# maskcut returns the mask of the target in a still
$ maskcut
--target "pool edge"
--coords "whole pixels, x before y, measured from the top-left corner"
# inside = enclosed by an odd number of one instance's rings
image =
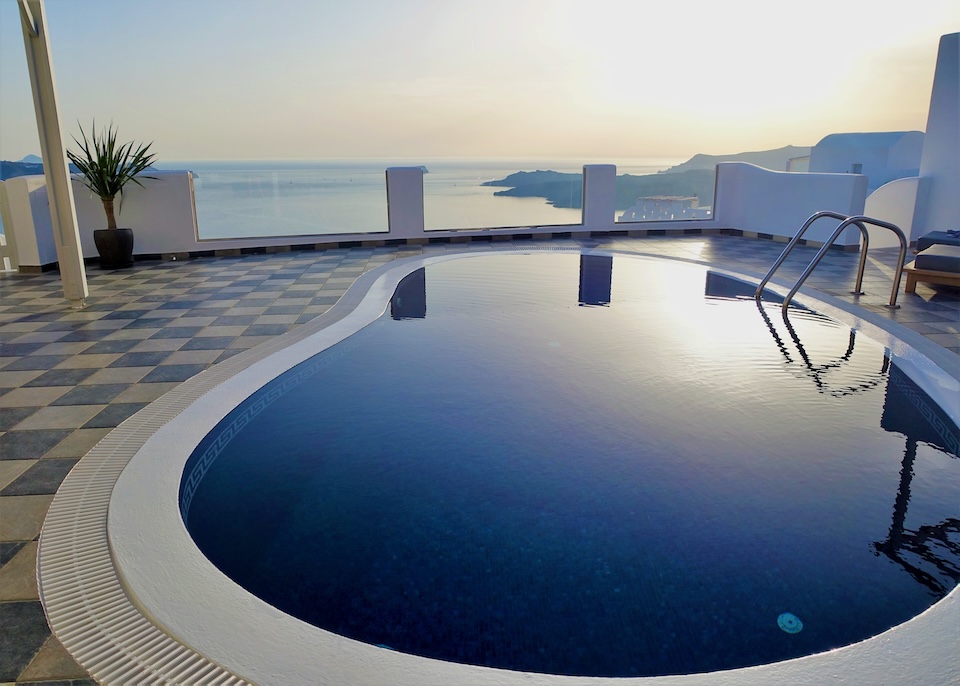
[[[69,541],[58,539],[66,533],[62,529],[80,507],[89,521],[98,516],[83,498],[96,492],[100,508],[106,492],[110,517],[102,523],[102,539],[96,545],[105,544],[110,563],[128,564],[132,552],[112,536],[121,532],[126,515],[114,509],[115,486],[122,478],[126,466],[117,463],[132,450],[127,460],[133,460],[153,434],[144,438],[147,432],[166,426],[189,405],[216,400],[209,394],[217,388],[228,395],[236,390],[228,382],[242,371],[261,363],[278,351],[294,348],[313,336],[339,324],[344,332],[350,327],[342,324],[366,302],[388,290],[377,309],[382,312],[392,291],[386,274],[408,272],[427,263],[487,254],[541,252],[535,249],[493,249],[424,257],[416,257],[388,263],[360,277],[331,311],[295,330],[233,358],[194,377],[122,424],[81,461],[82,467],[70,475],[55,498],[42,537],[38,566],[41,594],[53,630],[72,654],[98,679],[111,680],[123,671],[119,663],[129,659],[139,666],[141,658],[126,655],[123,648],[108,650],[98,646],[98,654],[85,658],[80,653],[103,642],[86,634],[72,605],[79,596],[86,602],[91,594],[108,585],[106,562],[100,554],[93,579],[81,581],[80,588],[67,589],[77,565],[61,566],[70,555],[86,557],[90,551],[93,534],[75,534]],[[869,667],[878,678],[891,679],[906,665],[901,651],[915,653],[909,664],[921,668],[930,666],[931,654],[909,636],[905,642],[901,635],[930,624],[944,624],[938,634],[949,635],[950,619],[960,611],[958,589],[917,617],[872,639],[831,652],[763,666],[699,675],[667,677],[620,678],[616,684],[760,684],[782,679],[798,684],[823,682],[851,669],[843,663],[856,662],[846,678],[870,678],[860,667]],[[295,670],[290,679],[300,678],[321,683],[344,683],[347,677],[355,683],[443,683],[458,682],[507,684],[514,680],[529,684],[599,683],[599,679],[525,674],[446,663],[387,651],[324,633],[336,643],[329,658],[347,662],[343,665],[319,664],[316,653],[303,652],[295,645],[291,659],[280,657],[280,662]],[[843,313],[840,317],[824,312],[844,322],[851,316],[870,338],[878,339],[868,330],[875,327],[895,342],[902,339],[889,331],[910,331],[890,321],[871,322],[867,311],[806,288],[801,294],[801,301],[815,301]],[[235,663],[222,645],[203,648],[203,653],[215,655],[211,665],[220,669],[216,659],[255,681],[271,682],[254,674],[261,667],[245,663],[256,658],[239,656]],[[668,259],[660,255],[602,250],[560,249],[556,252],[605,254]],[[387,660],[391,670],[389,678],[383,673],[351,662],[352,657],[364,662],[372,658]],[[249,619],[249,612],[264,610],[245,597],[236,609],[241,612],[240,629]],[[738,278],[754,275],[732,272],[699,260],[676,260],[701,266]],[[181,680],[202,676],[207,667],[197,666],[178,667]],[[199,620],[205,632],[225,622],[219,612]],[[226,673],[214,682],[212,670],[204,683],[241,683]],[[164,599],[183,594],[186,589],[168,589],[160,594]],[[172,664],[161,647],[153,647],[152,652],[168,665]],[[275,371],[271,364],[262,364],[259,372],[264,379]],[[149,608],[152,603],[136,593],[136,581],[127,589]],[[960,664],[947,665],[949,679],[960,674]],[[940,348],[927,340],[923,345],[913,347],[925,358],[924,348]],[[171,654],[186,647],[169,636]],[[265,645],[283,654],[290,650],[269,640]],[[121,578],[114,568],[117,586],[121,589],[132,580]],[[298,667],[292,664],[298,654],[312,663]],[[884,659],[883,652],[895,650],[900,660]],[[106,605],[110,612],[117,613],[114,594]],[[87,665],[105,661],[116,662],[98,669]],[[183,629],[172,626],[164,632],[185,635]],[[197,598],[183,597],[177,601],[195,605]],[[267,613],[295,622],[272,608]],[[115,639],[126,641],[124,631],[117,629]],[[164,612],[154,613],[156,622],[163,623]],[[124,609],[124,622],[136,621]],[[940,681],[920,679],[924,683],[936,684]],[[941,657],[952,653],[932,651]],[[101,634],[113,640],[108,630]]]

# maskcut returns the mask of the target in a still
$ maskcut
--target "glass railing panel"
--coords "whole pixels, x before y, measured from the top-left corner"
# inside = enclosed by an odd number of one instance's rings
[[[582,224],[582,162],[442,160],[424,162],[424,223],[426,231],[566,225]]]
[[[618,168],[616,188],[616,222],[621,223],[697,220],[713,218],[716,166],[712,164],[702,167],[696,166],[695,158],[683,164],[672,166],[653,165],[661,168],[631,171]]]
[[[348,161],[209,161],[205,162],[176,162],[159,165],[166,169],[188,169],[193,172],[199,239],[204,239],[374,233],[388,231],[385,170],[388,165],[382,162]]]

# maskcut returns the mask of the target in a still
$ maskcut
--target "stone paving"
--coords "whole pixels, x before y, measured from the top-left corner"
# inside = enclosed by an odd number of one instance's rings
[[[723,235],[629,238],[620,236],[343,248],[143,263],[122,272],[88,268],[89,296],[86,309],[74,312],[63,298],[58,273],[0,275],[0,683],[86,684],[94,683],[49,632],[39,598],[35,570],[38,541],[45,513],[61,481],[84,454],[122,421],[185,380],[212,365],[285,332],[327,311],[361,274],[384,263],[406,256],[468,250],[589,247],[690,260],[754,276],[765,274],[784,246],[773,241]],[[900,294],[900,309],[886,309],[896,255],[888,249],[871,250],[862,297],[850,296],[857,268],[857,254],[832,250],[809,279],[808,286],[841,298],[917,332],[960,356],[960,289],[920,284],[916,294]],[[795,280],[815,252],[810,248],[798,247],[779,273]]]

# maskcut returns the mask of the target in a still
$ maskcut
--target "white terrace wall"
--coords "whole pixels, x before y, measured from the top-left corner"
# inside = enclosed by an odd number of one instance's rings
[[[714,218],[709,219],[666,222],[617,223],[615,204],[616,167],[612,165],[585,165],[584,170],[583,224],[495,229],[424,231],[422,171],[418,168],[393,168],[386,170],[390,231],[385,233],[285,236],[232,239],[199,240],[191,173],[186,171],[153,173],[156,178],[144,180],[144,188],[134,186],[125,192],[117,222],[135,231],[135,255],[186,256],[191,253],[214,251],[230,252],[248,248],[282,249],[292,245],[329,245],[344,241],[409,240],[426,241],[434,237],[469,241],[471,236],[547,235],[558,232],[576,234],[619,231],[641,236],[650,229],[674,231],[736,229],[782,237],[792,236],[809,215],[824,209],[847,214],[862,213],[867,179],[861,175],[774,172],[744,163],[718,164]],[[56,257],[44,176],[32,176],[5,181],[21,268],[39,268],[55,264]],[[74,179],[74,190],[83,257],[96,258],[92,230],[105,227],[105,217],[99,200]],[[806,239],[823,242],[836,226],[824,221],[811,228]],[[838,240],[838,245],[857,245],[859,234],[853,228]]]
[[[909,177],[892,181],[880,187],[866,198],[864,214],[869,217],[880,219],[898,226],[904,233],[909,242],[915,242],[919,235],[914,235],[913,222],[919,187],[926,181],[916,177]],[[875,242],[872,233],[870,247],[900,244],[892,232],[880,232],[879,240]]]
[[[188,246],[196,243],[196,221],[191,174],[184,172],[151,172],[152,179],[143,179],[144,188],[129,184],[119,205],[118,225],[135,229],[135,254],[160,254],[176,252],[175,245]],[[28,268],[43,267],[57,262],[46,180],[44,176],[22,176],[3,181],[12,227],[4,226],[5,232],[15,233],[19,265]],[[92,258],[98,256],[93,239],[93,229],[106,228],[106,219],[101,201],[74,178],[72,182],[83,258]]]
[[[720,226],[776,236],[793,236],[810,216],[819,211],[829,210],[846,215],[860,215],[864,210],[868,177],[861,175],[771,171],[752,164],[737,162],[725,162],[717,165],[717,182],[715,206],[716,219]],[[839,224],[837,220],[821,219],[807,230],[804,239],[820,242],[826,241]],[[836,241],[837,246],[854,246],[858,244],[860,235],[856,228],[849,228]]]

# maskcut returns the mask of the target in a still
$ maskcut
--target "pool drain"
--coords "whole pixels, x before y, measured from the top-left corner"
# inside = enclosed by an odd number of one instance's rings
[[[778,616],[777,623],[780,629],[787,633],[794,634],[800,632],[803,628],[803,623],[797,616],[789,612],[785,612]]]

